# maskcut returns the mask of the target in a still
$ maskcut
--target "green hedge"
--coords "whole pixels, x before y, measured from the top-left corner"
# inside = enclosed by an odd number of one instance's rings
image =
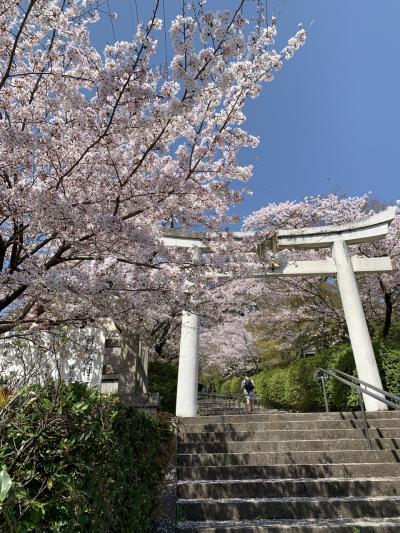
[[[241,385],[243,378],[239,377],[234,377],[222,383],[218,391],[219,393],[224,394],[239,394],[242,392]]]
[[[381,370],[382,379],[384,388],[393,394],[400,395],[400,349],[384,346],[386,345],[380,345],[378,353],[378,365]]]
[[[316,369],[324,364],[325,360],[324,356],[316,356],[305,359],[301,359],[284,368],[277,368],[265,370],[253,377],[255,384],[256,393],[262,395],[262,403],[267,406],[280,409],[301,411],[320,410],[323,406],[323,398],[319,387],[319,383],[314,379],[314,373]]]
[[[149,373],[148,377],[149,381],[149,388],[150,392],[159,392],[160,396],[160,407],[164,412],[175,413],[178,370],[177,366],[172,364],[157,362],[151,362],[149,365]]]
[[[262,395],[262,401],[265,406],[286,410],[303,411],[316,411],[324,409],[324,402],[320,382],[314,379],[315,370],[319,367],[337,369],[352,375],[356,375],[354,359],[350,345],[344,344],[335,347],[319,355],[298,359],[286,367],[280,368],[267,369],[252,377],[255,383],[256,393]],[[378,366],[381,374],[384,388],[390,392],[400,395],[400,349],[377,342],[375,348]],[[335,380],[328,380],[327,387],[328,400],[331,410],[347,410],[356,408],[358,404],[357,395],[346,386]],[[221,392],[236,391],[241,378],[235,377],[224,382],[221,388]]]
[[[168,421],[153,417],[132,408],[124,408],[117,399],[102,395],[81,385],[67,385],[50,383],[43,387],[30,387],[13,398],[0,409],[0,469],[7,472],[2,474],[3,482],[10,476],[12,485],[0,506],[0,531],[24,533],[67,532],[119,533],[137,531],[148,531],[157,502],[157,495],[173,451],[173,440]]]
[[[327,392],[330,408],[339,411],[343,411],[355,408],[359,405],[358,400],[358,395],[346,385],[335,380],[329,379],[326,385]],[[332,349],[327,354],[327,368],[339,370],[353,376],[357,376],[354,359],[351,346],[347,344],[343,344]]]

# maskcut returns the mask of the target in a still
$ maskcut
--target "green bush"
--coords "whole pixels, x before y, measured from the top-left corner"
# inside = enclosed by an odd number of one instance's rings
[[[234,378],[229,379],[231,380],[227,380],[222,383],[220,387],[218,392],[221,394],[231,394],[231,383]]]
[[[286,369],[277,368],[269,370],[265,370],[259,374],[253,377],[255,385],[256,394],[260,394],[262,398],[262,404],[273,408],[282,409],[286,409],[285,396]]]
[[[160,396],[160,408],[164,411],[171,413],[175,413],[176,403],[176,395],[178,371],[177,366],[172,364],[157,362],[151,362],[149,365],[149,388],[150,392],[159,392]]]
[[[384,389],[395,394],[400,394],[400,350],[397,348],[377,340],[374,344],[375,354]],[[351,390],[345,385],[340,383],[335,380],[329,380],[327,384],[327,388],[329,403],[332,409],[339,410],[344,410],[353,409],[358,407],[358,394]],[[351,375],[357,376],[353,354],[349,344],[343,344],[328,351],[328,367],[340,370]]]
[[[241,386],[241,384],[243,380],[243,378],[239,377],[235,377],[230,380],[231,387],[230,385],[230,393],[233,394],[240,394],[243,392]]]
[[[380,366],[383,385],[384,389],[396,395],[400,395],[400,349],[389,347],[383,344],[379,346],[377,359],[379,368]]]
[[[312,411],[322,409],[324,405],[323,398],[319,382],[315,378],[315,372],[319,367],[324,366],[325,360],[324,355],[316,355],[316,356],[304,358],[298,360],[288,366],[287,370],[285,386],[285,403],[289,409],[297,411]]]
[[[13,484],[0,506],[0,531],[24,533],[68,532],[119,533],[148,530],[156,504],[158,488],[165,473],[172,453],[172,435],[168,423],[132,408],[124,408],[116,398],[100,395],[97,391],[81,385],[70,385],[49,383],[43,387],[35,386],[22,391],[0,409],[0,472],[3,468],[11,478]]]
[[[263,405],[273,408],[286,410],[305,411],[324,410],[324,404],[321,385],[320,381],[314,379],[315,370],[319,367],[335,369],[356,376],[355,362],[350,344],[342,344],[333,347],[318,355],[299,359],[284,367],[267,369],[252,377],[255,384],[256,394],[261,395]],[[374,342],[374,349],[384,389],[400,396],[400,355],[399,338],[384,341],[380,340]],[[338,411],[358,409],[358,395],[347,386],[330,378],[327,383],[327,392],[330,409]],[[236,393],[240,392],[240,383],[243,378],[233,377],[230,380],[225,380],[217,391],[224,394]]]
[[[326,384],[326,388],[330,410],[342,411],[357,408],[359,402],[357,393],[353,391],[346,385],[334,379],[329,379]],[[349,344],[344,344],[335,347],[326,352],[327,364],[327,368],[339,370],[353,376],[357,376],[354,359],[351,347]]]
[[[252,377],[255,384],[255,392],[262,397],[262,402],[265,406],[281,409],[305,411],[319,409],[323,407],[323,399],[319,384],[314,378],[314,373],[317,368],[323,365],[325,359],[322,355],[301,359],[284,368],[267,369]],[[222,385],[221,392],[225,393],[240,392],[240,388],[241,378],[235,377],[227,381]]]
[[[251,377],[255,383],[256,393],[261,395],[263,405],[284,410],[307,411],[316,411],[325,409],[320,381],[315,380],[314,375],[317,367],[330,368],[340,370],[348,374],[356,376],[355,363],[350,344],[343,344],[334,347],[321,354],[311,357],[299,359],[282,368],[265,369],[260,373]],[[400,350],[395,346],[382,343],[375,343],[375,351],[378,365],[382,378],[384,388],[390,392],[400,395]],[[327,383],[327,392],[330,409],[338,411],[358,409],[358,395],[347,386],[335,380],[329,379]],[[232,378],[222,385],[223,392],[230,392],[236,388],[238,378]]]

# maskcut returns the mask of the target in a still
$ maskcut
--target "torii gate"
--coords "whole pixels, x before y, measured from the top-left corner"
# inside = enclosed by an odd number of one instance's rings
[[[390,272],[392,268],[390,257],[368,258],[350,255],[347,245],[376,241],[384,238],[388,232],[389,225],[395,216],[396,207],[391,207],[377,214],[356,222],[336,225],[286,230],[278,230],[276,237],[276,246],[278,250],[287,249],[307,249],[332,248],[332,257],[324,260],[300,261],[293,261],[268,270],[239,276],[245,278],[262,278],[268,276],[301,276],[336,275],[346,321],[359,379],[382,389],[382,385],[358,289],[355,273]],[[198,315],[183,310],[182,319],[177,394],[176,415],[183,417],[197,416],[198,367],[200,322]],[[165,245],[186,248],[196,248],[203,253],[210,252],[206,243],[217,236],[211,233],[182,231],[178,229],[163,230],[162,240]],[[364,399],[367,411],[375,411],[388,409],[385,404],[365,394]],[[239,240],[255,234],[247,232],[234,232],[233,238]]]

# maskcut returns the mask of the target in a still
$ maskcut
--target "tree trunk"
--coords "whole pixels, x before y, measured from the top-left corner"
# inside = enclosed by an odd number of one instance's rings
[[[382,337],[385,338],[388,336],[391,324],[393,307],[392,299],[392,295],[389,293],[385,293],[384,295],[385,307],[385,318],[383,327],[382,332]]]

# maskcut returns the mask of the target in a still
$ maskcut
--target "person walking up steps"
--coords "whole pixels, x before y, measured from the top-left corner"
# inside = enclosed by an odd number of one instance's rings
[[[254,410],[254,403],[255,393],[254,388],[255,388],[253,380],[251,379],[247,376],[246,375],[243,381],[242,380],[241,388],[243,388],[246,399],[246,405],[247,411],[250,415]]]

